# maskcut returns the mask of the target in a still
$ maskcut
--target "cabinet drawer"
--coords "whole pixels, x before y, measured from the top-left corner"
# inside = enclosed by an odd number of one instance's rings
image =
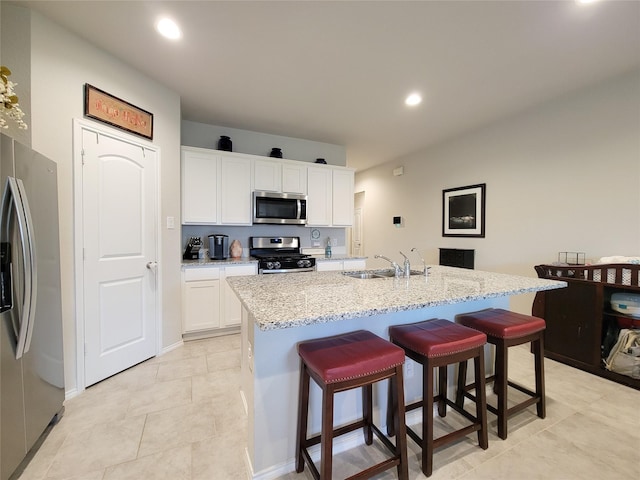
[[[188,281],[211,280],[220,278],[220,268],[214,267],[198,267],[196,268],[186,268],[184,272],[184,280]]]
[[[256,265],[241,265],[237,266],[227,266],[225,269],[225,275],[228,277],[237,276],[241,276],[256,275],[257,273]]]

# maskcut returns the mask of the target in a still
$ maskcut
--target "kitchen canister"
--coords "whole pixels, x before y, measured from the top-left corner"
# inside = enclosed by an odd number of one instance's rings
[[[229,136],[221,136],[218,142],[218,150],[225,151],[232,151],[232,142]]]

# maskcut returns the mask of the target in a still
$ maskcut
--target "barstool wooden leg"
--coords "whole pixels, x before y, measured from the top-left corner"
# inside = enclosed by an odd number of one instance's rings
[[[495,379],[494,390],[498,397],[497,407],[498,435],[501,439],[507,439],[507,407],[508,371],[508,352],[504,341],[496,341],[496,348]]]
[[[331,480],[332,470],[332,452],[333,430],[334,398],[334,390],[331,385],[326,385],[323,390],[322,407],[321,444],[321,459],[320,480]]]
[[[440,417],[446,417],[446,406],[447,384],[447,368],[449,367],[445,365],[438,368],[438,413]]]
[[[390,438],[391,437],[395,436],[397,430],[397,426],[395,422],[396,413],[398,406],[398,400],[396,392],[396,388],[394,386],[395,378],[391,377],[387,395],[388,399],[388,403],[386,416],[387,434]]]
[[[389,390],[392,394],[393,399],[391,405],[394,409],[387,408],[393,412],[392,424],[394,427],[394,431],[398,432],[396,440],[396,453],[399,457],[400,462],[397,467],[397,471],[399,480],[408,480],[407,445],[407,436],[406,429],[404,389],[403,374],[403,365],[396,366],[396,375],[391,377]]]
[[[434,369],[429,360],[427,359],[423,366],[423,405],[422,414],[423,418],[422,433],[422,470],[426,477],[431,476],[433,468],[433,452],[434,448],[433,421],[434,375]]]
[[[373,434],[371,425],[373,420],[372,419],[372,385],[370,384],[362,387],[362,395],[363,417],[364,424],[363,428],[365,444],[370,446],[373,442]]]
[[[458,376],[456,398],[455,403],[462,409],[464,405],[464,393],[466,389],[467,367],[468,360],[466,360],[459,363],[458,368]]]
[[[476,418],[481,422],[481,428],[477,433],[479,446],[483,449],[488,449],[488,443],[487,413],[486,402],[486,390],[484,387],[485,372],[484,359],[484,349],[480,347],[478,356],[474,358],[474,373],[476,381]]]
[[[533,342],[534,354],[536,386],[536,394],[539,398],[536,408],[538,417],[544,419],[546,416],[546,398],[545,391],[544,368],[544,344],[543,335],[541,334],[539,339]]]
[[[298,408],[298,421],[296,445],[296,472],[301,473],[304,468],[304,458],[302,452],[306,439],[308,416],[309,395],[310,377],[305,365],[301,360]]]

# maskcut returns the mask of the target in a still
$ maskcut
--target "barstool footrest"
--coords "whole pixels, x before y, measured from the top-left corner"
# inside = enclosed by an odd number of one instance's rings
[[[541,398],[533,391],[523,386],[508,380],[507,385],[531,397],[514,406],[507,409],[507,416],[510,416],[530,406],[541,402]],[[464,397],[476,402],[476,396],[468,391],[475,389],[475,384],[472,383],[465,386],[462,393]],[[488,411],[498,416],[498,412],[497,408],[487,403],[486,407]],[[455,404],[456,411],[461,406]]]

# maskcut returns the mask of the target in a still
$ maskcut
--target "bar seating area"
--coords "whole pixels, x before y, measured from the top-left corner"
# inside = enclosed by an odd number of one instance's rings
[[[363,428],[365,445],[372,445],[374,433],[392,456],[347,478],[352,479],[370,478],[395,466],[399,480],[408,479],[407,435],[420,446],[422,471],[427,478],[433,474],[435,450],[476,432],[479,447],[486,450],[488,446],[487,410],[498,417],[498,438],[507,439],[507,418],[535,404],[538,417],[545,418],[546,412],[545,402],[543,340],[545,321],[539,318],[492,308],[456,316],[455,322],[442,319],[432,319],[414,323],[389,327],[389,342],[365,329],[334,336],[304,341],[298,344],[300,367],[296,449],[296,472],[303,472],[306,464],[315,480],[331,480],[332,474],[333,438]],[[535,392],[508,380],[508,348],[530,342],[535,364]],[[362,418],[347,425],[335,427],[333,423],[335,393],[362,387]],[[422,365],[422,398],[405,405],[403,370],[405,356]],[[381,431],[373,419],[373,385],[383,380],[388,380],[388,399],[386,417],[387,435],[395,438],[395,445]],[[311,378],[322,390],[321,433],[308,437],[309,393]],[[434,404],[440,417],[446,417],[448,408],[465,419],[462,425],[434,439]],[[487,343],[495,345],[495,373],[487,377],[485,371],[485,347]],[[420,435],[406,423],[406,413],[421,408],[422,430]],[[448,367],[458,365],[454,400],[448,394]],[[508,407],[508,387],[514,388],[527,395],[526,400]],[[491,382],[497,398],[497,407],[487,404],[486,387]],[[320,470],[314,464],[308,448],[320,444]],[[474,381],[467,384],[467,362],[474,360]],[[465,397],[473,401],[475,414],[464,409]]]

